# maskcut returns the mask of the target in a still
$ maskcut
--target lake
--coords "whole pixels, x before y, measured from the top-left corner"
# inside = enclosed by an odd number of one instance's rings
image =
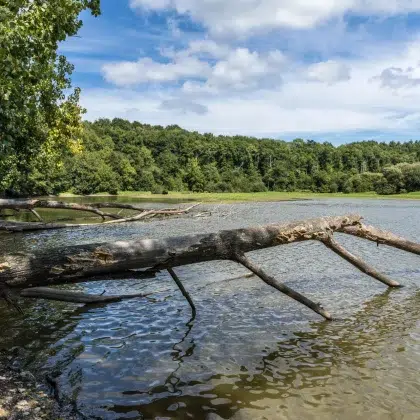
[[[162,271],[155,278],[97,282],[76,287],[91,293],[153,293],[150,297],[93,307],[45,301],[23,301],[25,316],[17,315],[0,302],[1,347],[15,347],[17,362],[39,374],[55,377],[63,399],[74,400],[77,410],[89,419],[284,419],[420,419],[420,260],[417,256],[345,235],[336,235],[340,243],[375,267],[404,284],[402,289],[389,290],[381,283],[363,274],[319,243],[305,242],[249,253],[250,258],[290,286],[323,305],[337,319],[329,323],[308,309],[271,288],[255,277],[242,277],[248,272],[233,262],[200,263],[175,269],[197,306],[197,318],[190,322],[190,308],[167,273]],[[420,238],[420,201],[330,199],[316,201],[201,205],[212,214],[206,217],[185,217],[148,222],[0,236],[0,252],[141,237],[157,237],[206,232],[321,216],[360,213],[366,222],[416,241]]]

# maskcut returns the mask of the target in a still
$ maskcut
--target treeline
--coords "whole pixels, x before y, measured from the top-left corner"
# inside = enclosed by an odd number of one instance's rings
[[[0,171],[4,171],[2,179],[8,179],[8,185],[3,185],[3,190],[9,194],[28,195],[57,194],[64,191],[71,191],[78,194],[88,194],[100,192],[116,193],[123,190],[151,191],[158,194],[165,191],[224,192],[294,191],[331,192],[358,192],[375,191],[381,194],[393,194],[420,190],[420,141],[381,143],[370,141],[347,144],[336,147],[329,143],[321,143],[299,139],[289,142],[266,139],[260,140],[243,136],[217,136],[188,131],[174,125],[165,128],[118,119],[102,119],[92,123],[84,122],[84,135],[82,145],[58,163],[38,156],[26,165],[25,169],[13,174],[7,173],[7,165],[0,165]]]

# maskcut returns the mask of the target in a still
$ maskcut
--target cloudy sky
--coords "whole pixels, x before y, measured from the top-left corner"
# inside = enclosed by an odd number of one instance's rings
[[[286,139],[300,137],[338,144],[356,140],[373,139],[382,141],[419,139],[420,117],[420,0],[102,0],[102,15],[98,18],[83,14],[84,26],[79,35],[63,43],[60,49],[76,67],[73,77],[74,84],[82,88],[82,103],[88,110],[87,118],[91,120],[101,117],[119,117],[151,124],[177,124],[188,129],[219,134],[238,134]]]

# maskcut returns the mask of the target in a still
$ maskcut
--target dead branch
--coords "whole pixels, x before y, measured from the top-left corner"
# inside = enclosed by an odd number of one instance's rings
[[[135,216],[108,221],[101,223],[104,224],[110,224],[123,223],[127,222],[136,221],[146,218],[147,216],[166,215],[170,216],[171,215],[178,215],[187,213],[191,210],[199,205],[201,203],[197,203],[185,209],[178,209],[156,210],[157,209],[146,210]]]
[[[41,299],[60,301],[75,303],[89,304],[98,303],[106,303],[119,302],[123,300],[141,297],[143,298],[149,296],[150,294],[113,295],[92,295],[74,291],[50,288],[42,287],[35,288],[30,288],[21,290],[20,295],[21,297]]]
[[[329,248],[341,257],[349,262],[361,271],[366,274],[378,280],[386,285],[390,287],[402,287],[399,283],[391,279],[384,274],[380,273],[370,266],[361,259],[348,251],[341,245],[333,239],[332,235],[326,235],[321,241]]]
[[[106,213],[89,206],[82,206],[77,204],[46,201],[44,203],[53,203],[53,206],[46,206],[38,203],[36,207],[62,209],[64,208],[73,210],[88,211],[98,214],[105,219],[105,217],[111,217],[115,220],[101,222],[100,225],[106,225],[118,223],[123,223],[137,221],[144,219],[151,216],[173,216],[186,214],[201,203],[194,204],[184,209],[156,209],[144,210],[138,215],[122,218],[118,214]],[[48,223],[40,222],[1,221],[0,222],[0,231],[4,231],[12,233],[17,232],[25,232],[43,230],[47,230],[84,227],[91,227],[96,224],[84,223],[60,223],[52,222]],[[35,212],[32,208],[24,207],[28,205],[23,202],[21,209],[25,208],[32,212]],[[7,202],[16,200],[0,200]],[[11,204],[3,204],[6,206],[11,206]]]
[[[103,220],[107,217],[114,218],[114,219],[119,217],[112,213],[105,213],[89,205],[85,205],[76,203],[70,203],[57,201],[43,200],[32,199],[28,200],[16,200],[0,199],[0,209],[26,210],[31,211],[39,220],[43,220],[39,217],[34,209],[38,208],[53,209],[61,209],[79,211],[88,212],[93,213],[101,217]]]
[[[43,220],[42,218],[36,210],[32,209],[30,209],[30,211],[41,223]]]
[[[179,278],[171,267],[168,267],[167,271],[175,282],[180,290],[183,296],[185,297],[189,304],[191,308],[192,312],[192,317],[195,318],[196,314],[196,309],[194,304],[189,294],[186,290]]]
[[[322,316],[328,320],[332,320],[332,316],[323,308],[321,304],[312,301],[304,296],[298,292],[287,286],[273,277],[269,275],[261,268],[248,259],[244,254],[237,254],[233,259],[248,269],[252,272],[267,284],[306,306]]]
[[[366,239],[375,242],[379,245],[379,244],[383,244],[406,251],[415,254],[420,255],[420,243],[413,242],[401,237],[396,235],[391,232],[386,231],[361,223],[353,226],[347,226],[343,227],[342,232],[348,234]]]

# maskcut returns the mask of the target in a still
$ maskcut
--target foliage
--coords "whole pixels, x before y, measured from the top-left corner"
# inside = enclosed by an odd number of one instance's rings
[[[30,173],[30,182],[25,181],[27,194],[54,193],[62,190],[82,194],[123,191],[151,191],[156,194],[165,191],[224,192],[304,191],[324,193],[346,193],[376,191],[381,194],[401,193],[420,190],[420,142],[392,143],[380,143],[369,141],[347,144],[335,147],[328,143],[319,143],[309,140],[296,139],[291,142],[235,136],[217,136],[186,131],[177,126],[160,127],[117,119],[112,120],[102,119],[95,122],[84,122],[83,147],[76,153],[68,153],[63,165],[36,166]],[[16,185],[21,177],[16,171],[3,181],[4,185]]]
[[[79,88],[65,95],[71,87],[70,76],[74,68],[64,57],[57,54],[58,44],[70,36],[75,36],[82,24],[79,15],[83,10],[90,9],[93,15],[99,15],[99,0],[5,0],[0,3],[0,180],[0,191],[5,188],[5,178],[8,185],[23,194],[39,192],[39,184],[47,181],[39,179],[48,174],[36,174],[38,164],[32,160],[39,159],[41,155],[49,160],[48,165],[60,165],[60,156],[62,152],[69,153],[77,147],[82,134],[82,110],[79,105]],[[46,184],[40,190],[50,189]],[[15,173],[19,173],[18,180]]]

